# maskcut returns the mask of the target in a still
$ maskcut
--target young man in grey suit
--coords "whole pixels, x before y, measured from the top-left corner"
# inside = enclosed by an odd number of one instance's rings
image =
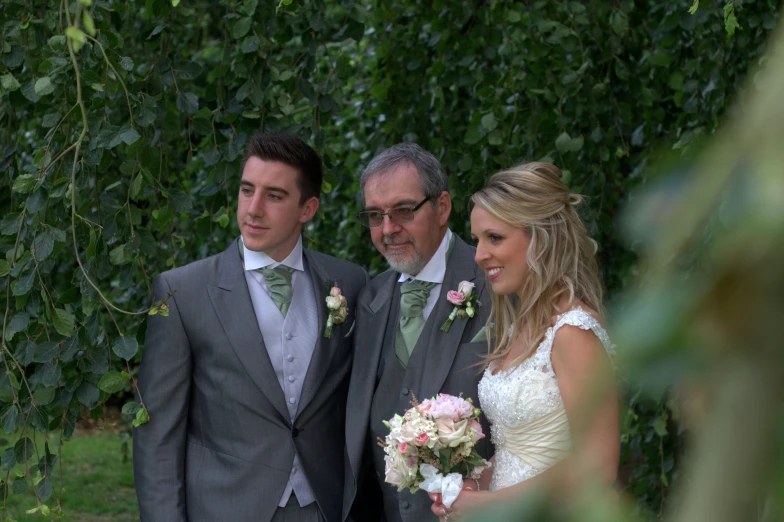
[[[353,349],[351,332],[358,293],[367,281],[367,272],[355,265],[302,247],[301,229],[316,213],[323,175],[320,157],[300,139],[283,134],[263,133],[252,136],[243,159],[239,187],[237,220],[242,235],[222,253],[158,275],[154,283],[154,299],[168,299],[169,316],[150,315],[138,386],[151,420],[134,431],[134,471],[142,521],[267,521],[340,522],[343,498],[345,401]],[[329,338],[325,329],[330,311],[325,303],[333,286],[341,291],[348,309],[344,322],[332,326]]]
[[[440,392],[472,398],[476,403],[480,368],[476,365],[487,352],[486,341],[474,340],[486,322],[490,309],[484,274],[474,261],[474,249],[450,231],[447,225],[451,207],[447,176],[436,157],[414,144],[399,144],[381,153],[372,160],[360,178],[366,210],[358,215],[360,220],[369,229],[374,244],[392,267],[372,280],[360,295],[357,306],[356,349],[349,390],[346,427],[348,461],[347,465],[343,516],[352,520],[416,522],[438,519],[431,513],[431,501],[423,490],[413,495],[384,482],[385,470],[384,451],[375,443],[389,432],[382,422],[408,409],[414,396],[420,401]],[[448,291],[457,290],[462,280],[473,283],[479,299],[478,313],[473,318],[457,318],[446,333],[440,329],[454,308],[446,299]],[[490,456],[489,431],[485,420],[484,426],[487,437],[477,449],[486,457]]]

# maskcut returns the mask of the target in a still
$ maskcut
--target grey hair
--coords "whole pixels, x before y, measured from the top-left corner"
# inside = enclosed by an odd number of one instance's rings
[[[425,196],[435,197],[449,190],[448,177],[439,160],[431,153],[414,143],[399,143],[388,148],[375,156],[360,175],[360,185],[363,201],[365,185],[370,178],[377,175],[382,175],[400,164],[406,163],[411,164],[416,168],[419,175],[420,186]]]

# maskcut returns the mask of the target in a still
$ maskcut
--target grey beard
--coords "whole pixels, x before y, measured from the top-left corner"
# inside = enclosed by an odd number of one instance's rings
[[[425,264],[424,261],[417,251],[411,258],[404,261],[398,261],[386,256],[385,257],[391,268],[395,271],[412,275],[416,275],[423,269]]]

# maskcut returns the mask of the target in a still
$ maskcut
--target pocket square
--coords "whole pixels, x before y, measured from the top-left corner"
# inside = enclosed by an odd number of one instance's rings
[[[349,330],[344,336],[345,337],[350,337],[353,332],[356,322],[357,321],[353,321],[351,326]]]
[[[486,327],[484,325],[471,340],[470,342],[486,341],[487,339]]]

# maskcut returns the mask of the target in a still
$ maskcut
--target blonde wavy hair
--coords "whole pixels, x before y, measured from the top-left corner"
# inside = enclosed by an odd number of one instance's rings
[[[511,366],[515,366],[531,355],[544,338],[554,316],[569,310],[576,299],[603,315],[602,292],[595,255],[597,244],[590,238],[577,210],[583,199],[580,195],[572,194],[560,180],[562,175],[559,168],[547,162],[531,162],[497,173],[490,178],[485,188],[471,196],[473,207],[480,207],[502,222],[523,230],[530,238],[527,260],[529,272],[522,286],[514,295],[492,295],[492,310],[487,323],[489,348],[488,355],[483,362],[487,365],[496,360],[503,361],[509,353],[516,332],[524,332],[527,350]]]

